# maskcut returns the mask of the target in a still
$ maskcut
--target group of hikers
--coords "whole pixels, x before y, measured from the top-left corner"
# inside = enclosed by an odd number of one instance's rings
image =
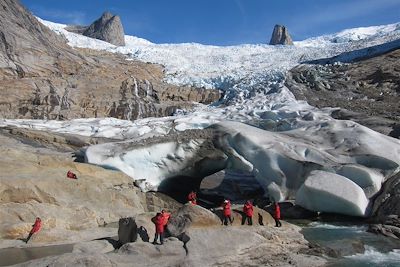
[[[253,216],[254,208],[253,204],[248,200],[244,203],[243,210],[243,217],[242,224],[246,224],[246,220],[248,225],[252,225],[253,223],[253,219],[252,221]],[[231,225],[232,225],[233,221],[231,209],[231,203],[229,200],[225,199],[222,205],[223,211],[223,223],[224,225],[228,225],[228,220]],[[280,207],[278,203],[274,201],[273,206],[274,204],[274,210],[273,217],[275,221],[275,226],[277,227],[281,227],[281,224],[282,225],[280,221],[281,217],[280,212]]]
[[[155,215],[151,220],[155,225],[155,234],[153,244],[163,244],[163,240],[165,228],[171,216],[171,214],[163,210]],[[231,203],[229,199],[224,199],[222,206],[223,215],[222,224],[227,226],[229,221],[231,226],[233,222]],[[254,210],[254,206],[248,199],[243,206],[243,212],[244,216],[242,222],[243,225],[247,222],[248,225],[252,225],[253,223],[252,219]],[[280,228],[282,224],[280,221],[281,217],[280,212],[280,207],[278,203],[274,201],[274,210],[273,217],[275,221],[275,226]],[[197,205],[197,196],[196,192],[192,191],[188,194],[188,202],[194,205]],[[158,239],[160,239],[160,243],[156,243]]]
[[[171,214],[164,210],[156,214],[151,220],[155,225],[155,235],[154,239],[153,244],[163,244],[163,240],[165,228],[171,216]],[[223,215],[222,224],[225,225],[232,225],[233,221],[231,203],[229,199],[225,199],[222,204],[222,209]],[[252,216],[253,218],[254,206],[249,200],[244,203],[243,209],[243,217],[242,224],[246,224],[246,220],[248,225],[252,225],[253,223]],[[37,217],[28,236],[25,241],[27,244],[30,239],[32,235],[40,231],[42,225],[41,218]],[[276,227],[281,227],[280,217],[280,208],[278,203],[274,201],[274,212],[273,217],[275,221]],[[188,194],[188,202],[194,205],[197,205],[197,196],[196,192],[192,191]],[[160,243],[156,243],[159,238]]]

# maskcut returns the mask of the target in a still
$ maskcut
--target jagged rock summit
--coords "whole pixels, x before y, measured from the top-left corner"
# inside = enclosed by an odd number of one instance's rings
[[[93,38],[99,39],[108,42],[117,46],[124,46],[125,44],[124,32],[120,17],[116,15],[114,15],[109,12],[105,12],[101,17],[90,25],[83,33],[83,35]]]
[[[286,27],[282,25],[275,25],[271,38],[269,45],[293,45],[293,42],[291,37]]]

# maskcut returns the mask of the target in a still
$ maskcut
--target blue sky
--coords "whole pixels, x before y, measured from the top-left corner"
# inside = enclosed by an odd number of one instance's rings
[[[171,43],[196,42],[204,44],[225,45],[248,43],[268,43],[274,24],[283,24],[287,27],[294,40],[302,40],[306,38],[339,31],[343,29],[364,26],[380,25],[400,22],[400,0],[254,0],[112,0],[20,0],[23,4],[37,16],[55,22],[70,24],[89,24],[96,19],[106,10],[121,16],[126,34],[133,35],[144,38],[156,43]]]

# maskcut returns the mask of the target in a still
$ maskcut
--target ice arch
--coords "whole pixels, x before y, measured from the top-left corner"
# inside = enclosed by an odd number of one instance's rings
[[[385,177],[399,170],[400,144],[399,140],[382,135],[353,122],[332,120],[323,122],[313,122],[303,127],[282,132],[271,132],[241,123],[228,121],[217,123],[202,131],[189,130],[177,135],[138,142],[132,141],[104,144],[89,147],[86,152],[87,162],[118,169],[130,175],[143,190],[157,190],[161,183],[167,179],[177,177],[200,178],[226,168],[252,172],[257,180],[270,197],[277,201],[297,198],[300,205],[311,210],[332,212],[358,216],[367,216],[369,200],[379,189]],[[342,193],[342,188],[352,186],[351,193]],[[344,203],[352,203],[346,211]],[[313,198],[322,201],[309,201]]]

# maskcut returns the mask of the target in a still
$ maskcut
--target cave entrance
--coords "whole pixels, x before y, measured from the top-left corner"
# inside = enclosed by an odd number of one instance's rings
[[[262,199],[264,195],[264,191],[252,173],[228,169],[226,169],[204,177],[200,177],[178,176],[166,179],[159,186],[158,191],[168,195],[181,203],[186,203],[188,193],[193,190],[197,192],[198,200],[199,204],[208,208],[219,206],[225,198],[227,198],[234,202],[240,202],[251,199],[251,200]]]

